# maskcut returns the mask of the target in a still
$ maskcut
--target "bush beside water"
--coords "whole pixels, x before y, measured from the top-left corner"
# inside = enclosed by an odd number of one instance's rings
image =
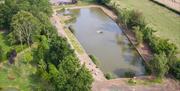
[[[129,78],[133,78],[135,75],[135,73],[131,71],[128,71],[124,73],[124,76]]]
[[[89,56],[93,62],[96,66],[97,67],[99,67],[100,63],[94,55],[89,55]]]
[[[162,59],[165,59],[163,58],[155,58],[151,60],[155,60],[159,62],[156,66],[152,64],[151,63],[150,66],[147,66],[151,68],[151,72],[154,72],[153,74],[157,76],[158,77],[162,78],[165,74],[170,73],[177,71],[178,70],[175,70],[180,68],[179,66],[173,66],[178,64],[177,60],[179,59],[176,57],[177,53],[177,48],[175,44],[171,43],[166,39],[163,39],[154,35],[155,30],[148,26],[148,24],[146,24],[143,17],[142,18],[142,13],[136,10],[130,9],[124,9],[120,8],[120,5],[115,3],[107,2],[106,5],[107,6],[116,12],[118,16],[117,22],[121,22],[125,27],[131,30],[133,31],[131,32],[135,32],[136,36],[138,42],[141,42],[141,40],[145,41],[149,46],[150,47],[152,52],[157,56],[162,56],[160,55],[165,54],[164,56],[167,60],[168,61],[164,63]],[[177,74],[171,74],[175,76],[174,77],[178,78],[180,73],[180,72],[175,73]],[[167,67],[172,70],[163,70],[164,67]],[[136,30],[137,31],[132,30],[133,28],[134,27],[139,28],[134,30]],[[160,73],[163,73],[163,75],[158,74]],[[155,72],[157,69],[159,72]],[[149,64],[145,64],[148,65],[150,65]],[[138,31],[140,32],[137,32]],[[164,72],[165,71],[167,72]]]
[[[111,73],[106,73],[105,76],[107,80],[108,78],[108,80],[116,78],[116,76]]]

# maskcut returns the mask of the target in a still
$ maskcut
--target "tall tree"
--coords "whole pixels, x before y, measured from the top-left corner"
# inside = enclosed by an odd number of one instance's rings
[[[68,84],[66,86],[66,91],[91,91],[91,84],[93,81],[93,80],[92,76],[88,70],[88,68],[87,70],[84,64],[77,72],[75,76],[70,79],[69,80]]]
[[[17,38],[17,42],[18,40],[21,44],[23,43],[27,43],[30,47],[30,43],[34,41],[33,40],[34,36],[38,34],[40,30],[40,27],[38,19],[34,17],[31,13],[25,11],[21,11],[19,12],[15,15],[13,16],[11,24],[11,30],[13,31],[13,35]]]
[[[93,79],[90,73],[84,66],[82,68],[81,66],[78,59],[75,55],[73,51],[71,50],[69,45],[65,39],[55,36],[57,37],[52,37],[50,42],[49,43],[49,47],[48,51],[44,51],[46,55],[44,55],[44,57],[41,57],[43,61],[44,62],[40,61],[38,70],[39,69],[40,69],[38,73],[51,85],[54,87],[55,91],[90,91],[91,87],[91,82],[92,84]],[[43,55],[36,55],[38,56],[42,56]],[[43,47],[42,49],[44,49]]]

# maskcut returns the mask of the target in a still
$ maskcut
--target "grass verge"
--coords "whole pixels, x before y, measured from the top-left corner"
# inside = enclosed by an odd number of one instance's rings
[[[111,4],[112,3],[117,4],[120,6],[117,8],[129,8],[137,10],[143,13],[143,17],[145,18],[145,21],[149,23],[149,26],[153,27],[153,29],[157,30],[156,35],[166,39],[170,39],[170,43],[171,42],[175,44],[176,44],[180,52],[180,30],[180,19],[179,15],[163,7],[148,0],[112,0]],[[142,3],[139,3],[140,2]]]

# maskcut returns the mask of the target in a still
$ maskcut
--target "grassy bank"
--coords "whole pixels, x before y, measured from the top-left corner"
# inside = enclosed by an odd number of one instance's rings
[[[149,23],[149,26],[152,26],[156,31],[157,29],[156,35],[161,37],[163,38],[170,39],[171,42],[175,43],[178,47],[179,51],[180,49],[180,30],[180,16],[175,13],[167,9],[152,2],[148,0],[116,0],[112,0],[112,2],[115,2],[120,5],[120,8],[130,8],[138,10],[143,13],[144,18],[145,16],[145,21]]]
[[[179,69],[176,65],[179,63],[177,56],[176,58],[177,52],[177,47],[173,44],[177,44],[178,43],[171,43],[167,40],[161,37],[159,37],[156,32],[154,36],[154,31],[158,29],[155,29],[154,26],[150,26],[149,28],[149,25],[153,25],[151,23],[147,22],[146,17],[145,19],[145,23],[142,15],[144,15],[144,12],[139,12],[140,10],[139,9],[124,7],[121,6],[121,3],[117,3],[118,1],[111,0],[113,1],[107,4],[107,5],[115,11],[117,12],[118,16],[118,21],[121,22],[122,22],[122,24],[130,30],[135,31],[140,31],[142,34],[141,38],[143,38],[144,42],[148,43],[148,45],[151,49],[154,55],[154,58],[149,62],[150,66],[148,68],[152,69],[151,70],[151,74],[153,74],[158,78],[163,78],[165,74],[173,72],[178,69]],[[178,80],[179,76],[176,74],[174,75]],[[180,73],[178,71],[174,73]],[[158,30],[158,31],[162,31],[160,30]],[[138,9],[139,11],[137,11]],[[165,12],[164,14],[166,14]],[[150,27],[154,27],[152,28]],[[172,40],[170,41],[172,42]],[[175,69],[174,67],[175,65]]]

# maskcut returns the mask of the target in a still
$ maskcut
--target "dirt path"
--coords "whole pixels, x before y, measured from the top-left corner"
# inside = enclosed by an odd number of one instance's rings
[[[171,8],[180,12],[180,0],[153,0],[164,5]]]
[[[180,87],[180,83],[175,81],[171,79],[168,79],[164,80],[164,82],[160,84],[156,83],[140,83],[136,82],[138,83],[136,85],[132,85],[128,84],[128,80],[130,79],[126,78],[120,78],[118,79],[109,80],[102,82],[96,82],[93,86],[92,91],[179,91]],[[137,80],[137,81],[141,81],[143,79],[147,79],[147,75],[146,77],[140,77],[136,78]]]

